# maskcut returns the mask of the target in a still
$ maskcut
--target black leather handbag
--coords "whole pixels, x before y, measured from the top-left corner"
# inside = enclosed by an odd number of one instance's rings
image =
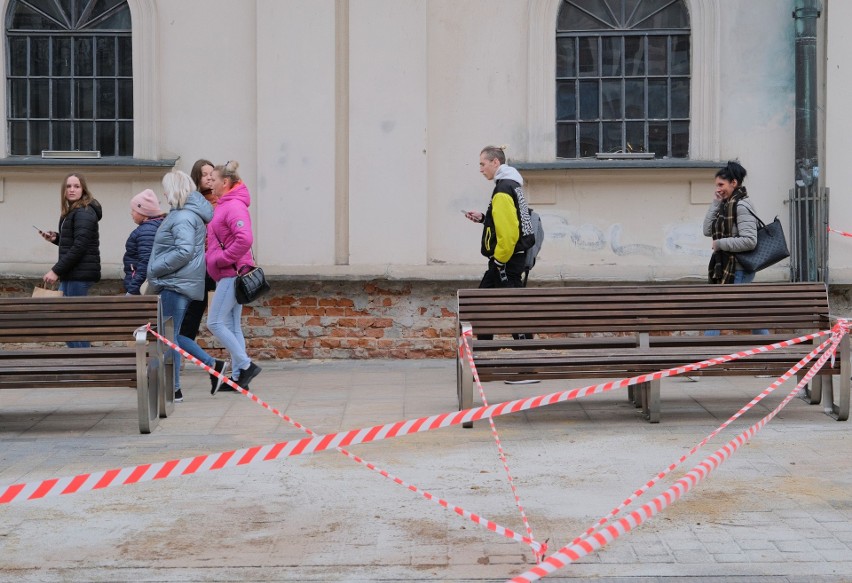
[[[236,299],[239,304],[248,304],[253,302],[261,297],[270,291],[270,286],[261,267],[255,266],[243,266],[238,273],[235,284],[235,289]],[[248,271],[242,271],[248,269]]]
[[[790,256],[780,220],[776,217],[773,222],[767,225],[758,217],[746,207],[743,207],[758,221],[757,244],[753,250],[736,254],[736,259],[746,271],[757,272],[773,265]]]

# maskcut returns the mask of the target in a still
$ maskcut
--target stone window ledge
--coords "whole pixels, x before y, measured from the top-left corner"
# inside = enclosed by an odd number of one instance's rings
[[[560,160],[549,162],[509,162],[510,165],[521,171],[588,170],[609,170],[662,169],[697,170],[723,167],[727,163],[722,161],[677,159],[620,160],[578,159],[576,160]]]

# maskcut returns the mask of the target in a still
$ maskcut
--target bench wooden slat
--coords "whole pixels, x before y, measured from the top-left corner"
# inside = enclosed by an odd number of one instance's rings
[[[148,324],[158,324],[159,298],[155,296],[86,296],[63,298],[0,298],[0,343],[25,345],[17,349],[0,351],[0,388],[129,387],[136,389],[140,432],[147,433],[155,426],[160,415],[169,413],[171,398],[164,395],[174,387],[160,362],[160,350],[156,341],[135,339],[133,331]],[[59,345],[76,339],[113,344],[82,349],[73,349]]]
[[[516,340],[509,338],[469,341],[482,380],[549,379],[626,376],[680,366],[733,352],[740,348],[785,340],[801,333],[830,328],[828,293],[824,283],[775,283],[730,286],[678,284],[507,289],[471,289],[458,291],[458,321],[471,324],[474,334],[507,335],[520,333],[535,334],[535,339]],[[814,348],[812,343],[717,365],[693,375],[782,374]],[[824,368],[820,375],[841,375],[839,417],[848,418],[849,374],[843,373],[843,357]],[[472,389],[464,361],[459,363],[459,408],[467,408],[472,402]],[[753,335],[752,330],[765,328],[777,332],[770,336]],[[705,330],[723,330],[729,332],[718,336],[704,336]],[[655,390],[653,384],[639,389],[644,398]],[[848,358],[848,342],[844,348]]]

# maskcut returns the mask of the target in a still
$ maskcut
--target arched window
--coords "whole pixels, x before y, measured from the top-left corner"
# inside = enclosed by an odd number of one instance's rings
[[[102,156],[133,156],[133,95],[131,25],[130,8],[125,0],[11,0],[6,16],[7,48],[7,92],[8,152],[14,156],[38,155],[44,150],[99,150]]]
[[[690,99],[690,26],[688,13],[683,0],[564,0],[559,10],[556,37],[556,100],[557,158],[579,158],[594,157],[600,153],[652,153],[655,158],[685,158],[689,157]]]

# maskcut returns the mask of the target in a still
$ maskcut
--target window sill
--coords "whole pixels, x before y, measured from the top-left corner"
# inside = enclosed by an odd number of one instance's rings
[[[147,168],[160,170],[174,167],[178,159],[149,160],[121,157],[108,157],[92,159],[69,159],[45,159],[38,156],[17,156],[15,157],[0,158],[0,168],[7,169],[37,167],[88,167],[118,169],[134,169]]]
[[[585,170],[624,169],[632,170],[639,169],[680,169],[678,170],[722,168],[726,162],[703,160],[675,159],[623,160],[575,159],[577,160],[558,160],[551,162],[510,162],[510,165],[521,171]]]

